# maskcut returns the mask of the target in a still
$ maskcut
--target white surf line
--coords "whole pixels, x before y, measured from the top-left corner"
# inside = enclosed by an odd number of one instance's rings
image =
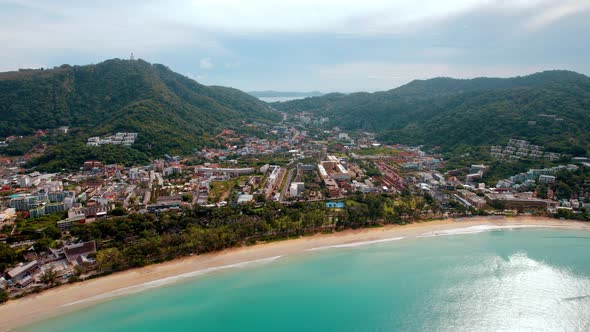
[[[97,301],[124,295],[136,293],[146,290],[159,287],[177,282],[181,280],[198,276],[221,270],[245,267],[249,265],[262,264],[270,263],[284,256],[276,256],[260,259],[241,262],[233,264],[207,268],[178,275],[164,278],[135,285],[122,288],[99,295],[61,305],[61,307],[65,307],[93,301]]]
[[[521,225],[515,224],[513,225],[480,225],[444,230],[432,231],[416,236],[417,238],[430,237],[443,236],[456,235],[475,234],[494,230],[509,229],[532,228],[559,228],[559,226],[553,225]]]
[[[403,239],[405,238],[403,237],[397,237],[393,238],[389,238],[369,241],[357,242],[345,244],[333,245],[318,247],[307,249],[304,250],[306,251],[315,251],[336,248],[347,248],[356,247],[375,244],[387,242],[396,241]]]

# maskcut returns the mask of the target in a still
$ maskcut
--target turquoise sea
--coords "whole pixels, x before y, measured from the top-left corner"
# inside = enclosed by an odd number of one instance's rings
[[[71,314],[42,322],[19,331],[318,331],[472,331],[529,330],[590,331],[590,232],[552,229],[488,230],[474,234],[462,234],[406,239],[363,246],[310,251],[290,257],[283,257],[269,262],[215,272],[171,285],[117,298]]]

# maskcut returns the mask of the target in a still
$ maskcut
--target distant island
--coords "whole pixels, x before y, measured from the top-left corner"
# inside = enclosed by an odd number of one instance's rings
[[[317,97],[325,95],[320,91],[302,92],[288,92],[269,90],[264,91],[254,91],[246,92],[252,96],[259,98],[285,97]]]

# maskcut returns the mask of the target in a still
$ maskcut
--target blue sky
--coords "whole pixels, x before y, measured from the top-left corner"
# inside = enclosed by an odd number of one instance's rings
[[[459,0],[388,1],[328,0],[281,0],[115,1],[111,0],[77,1],[0,0],[0,71],[61,65],[95,63],[111,58],[128,58],[131,52],[146,61],[163,64],[202,83],[230,86],[244,90],[333,91],[371,91],[391,89],[412,80],[443,76],[466,78],[482,76],[516,76],[549,69],[568,69],[590,75],[590,0],[489,0],[481,1]]]

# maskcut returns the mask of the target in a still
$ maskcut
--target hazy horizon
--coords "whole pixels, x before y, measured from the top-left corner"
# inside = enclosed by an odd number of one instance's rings
[[[69,1],[0,0],[0,41],[4,46],[0,59],[0,71],[57,66],[64,64],[81,65],[100,62],[112,58],[128,58],[131,53],[149,62],[165,64],[173,70],[207,85],[225,85],[248,91],[262,90],[344,92],[389,90],[414,80],[445,76],[459,78],[521,76],[545,70],[564,69],[590,75],[590,65],[586,56],[590,51],[590,41],[579,31],[590,31],[590,2],[582,0],[550,1],[545,0],[487,1],[453,0],[445,2],[427,1],[417,5],[410,1],[377,1],[364,2],[327,0],[319,2],[308,0],[276,3],[260,0],[247,2],[203,0],[199,1],[180,0],[162,4],[156,1],[115,3],[111,0],[80,4]]]

